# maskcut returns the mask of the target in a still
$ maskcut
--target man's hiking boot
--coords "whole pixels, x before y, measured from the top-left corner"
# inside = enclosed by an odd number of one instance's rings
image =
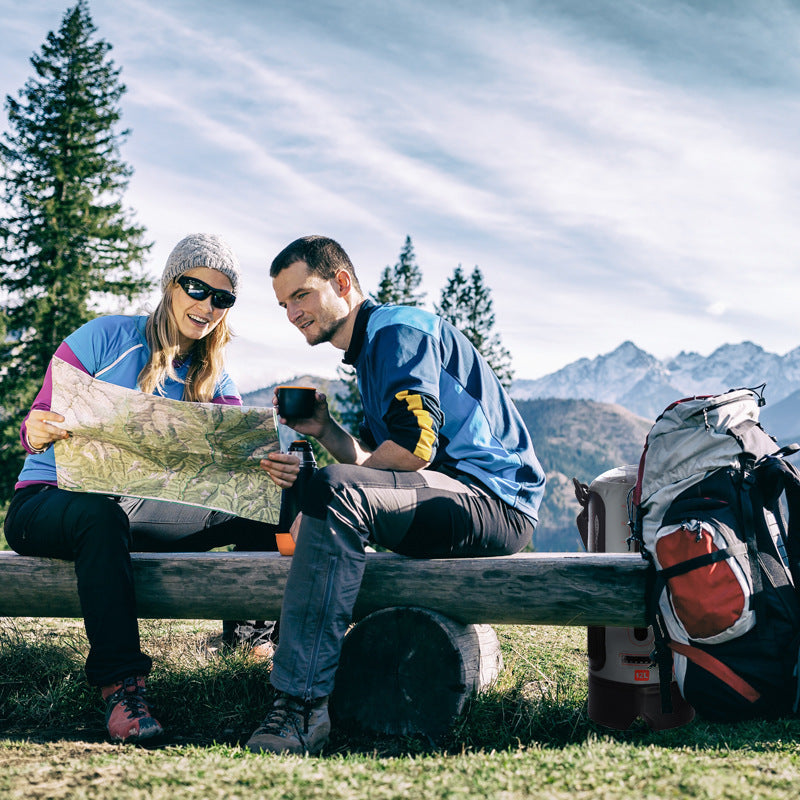
[[[247,650],[250,656],[257,660],[272,660],[277,644],[277,636],[278,622],[258,620],[232,621],[225,620],[223,624],[222,645],[229,650],[243,648]]]
[[[276,698],[271,709],[259,728],[255,731],[246,744],[248,749],[256,753],[318,754],[328,741],[330,730],[330,722],[327,697],[306,703],[302,699],[281,693]]]
[[[146,700],[145,683],[144,677],[128,677],[121,682],[102,687],[101,694],[107,704],[106,713],[106,722],[109,735],[112,741],[127,743],[135,743],[150,739],[163,733],[162,725],[151,715],[149,706]]]

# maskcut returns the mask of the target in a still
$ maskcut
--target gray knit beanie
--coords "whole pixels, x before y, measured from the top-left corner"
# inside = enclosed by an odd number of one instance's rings
[[[161,281],[162,292],[165,291],[170,282],[184,273],[196,267],[205,267],[217,270],[226,276],[231,281],[233,293],[237,292],[240,275],[240,266],[237,258],[227,243],[217,235],[198,233],[188,235],[177,244],[168,257]]]

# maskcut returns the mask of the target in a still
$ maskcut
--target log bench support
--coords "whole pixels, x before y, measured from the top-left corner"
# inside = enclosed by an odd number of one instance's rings
[[[368,554],[364,578],[354,611],[354,626],[345,639],[331,710],[338,721],[380,733],[441,735],[461,710],[468,696],[496,679],[503,664],[492,624],[646,627],[644,608],[646,565],[639,554],[599,553],[530,554],[485,558],[415,560],[388,553]],[[214,552],[182,554],[132,554],[140,618],[211,619],[277,619],[291,560],[276,553]],[[72,563],[0,551],[0,617],[81,617]]]
[[[446,732],[470,695],[489,685],[497,679],[503,665],[498,639],[492,626],[484,624],[463,625],[437,612],[417,607],[392,607],[373,612],[354,626],[346,636],[331,702],[331,713],[338,724],[380,733],[399,734],[423,733],[435,737]]]

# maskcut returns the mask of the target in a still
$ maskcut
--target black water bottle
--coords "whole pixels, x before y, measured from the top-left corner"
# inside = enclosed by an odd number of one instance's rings
[[[289,532],[291,525],[301,509],[301,505],[309,483],[317,468],[315,458],[309,442],[304,439],[299,439],[292,442],[287,452],[296,454],[300,460],[300,471],[293,485],[282,491],[279,515],[279,532]]]

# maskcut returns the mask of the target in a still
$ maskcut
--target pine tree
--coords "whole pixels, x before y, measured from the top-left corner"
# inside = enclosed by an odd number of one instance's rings
[[[360,431],[360,427],[364,419],[362,402],[357,382],[355,367],[339,365],[336,372],[343,385],[343,389],[335,395],[335,407],[332,412],[346,430],[358,438]]]
[[[490,289],[485,285],[481,270],[476,265],[470,276],[466,277],[460,264],[442,291],[440,304],[435,307],[436,312],[460,330],[483,356],[492,368],[506,389],[510,388],[513,378],[510,353],[502,344],[499,334],[493,332],[495,321]]]
[[[23,455],[18,438],[19,425],[42,381],[49,358],[65,336],[96,315],[102,302],[119,295],[130,301],[151,287],[140,266],[150,246],[144,242],[144,228],[135,224],[120,198],[133,171],[120,159],[119,146],[129,132],[116,130],[120,117],[119,102],[126,89],[119,79],[120,72],[108,56],[111,45],[94,37],[96,31],[85,0],[81,0],[64,14],[59,32],[49,34],[39,53],[30,57],[34,72],[16,98],[6,97],[9,129],[0,142],[0,189],[4,203],[0,220],[0,291],[5,307],[0,325],[0,395],[2,406],[0,425],[0,497],[9,495]]]
[[[422,281],[421,269],[417,264],[411,237],[407,236],[395,267],[386,266],[382,272],[378,292],[370,295],[372,299],[379,303],[389,303],[416,306],[422,305],[425,294],[417,291]],[[345,428],[357,436],[363,419],[362,403],[358,388],[355,370],[351,367],[340,367],[336,368],[340,379],[344,384],[343,390],[336,395],[336,415]]]
[[[411,237],[407,236],[398,261],[393,267],[386,266],[382,272],[378,292],[370,296],[378,303],[391,303],[401,305],[422,306],[425,294],[418,292],[422,279],[421,269],[417,264]]]

